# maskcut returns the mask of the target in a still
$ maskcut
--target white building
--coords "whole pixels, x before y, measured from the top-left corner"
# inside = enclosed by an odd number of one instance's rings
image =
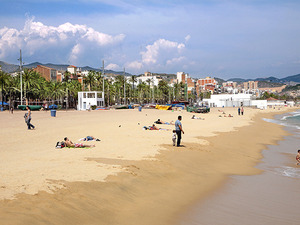
[[[139,84],[143,82],[147,83],[148,84],[147,80],[148,81],[149,78],[151,81],[150,85],[152,89],[153,85],[156,86],[157,86],[159,82],[161,79],[160,79],[155,76],[140,76],[138,77],[137,78],[137,84]]]
[[[204,102],[207,102],[210,107],[229,107],[246,106],[250,106],[251,96],[253,95],[249,94],[221,94],[217,95],[211,95],[211,98],[209,99],[203,99]]]
[[[104,93],[99,91],[85,91],[83,92],[78,92],[78,104],[77,109],[80,110],[86,110],[90,109],[91,106],[104,107]]]
[[[71,65],[67,67],[67,71],[72,74],[76,74],[76,69],[78,68],[72,65]]]
[[[185,82],[188,77],[189,79],[189,75],[187,73],[183,72],[177,72],[177,81],[178,83],[183,82]]]
[[[211,99],[203,99],[203,102],[205,102],[211,107],[239,107],[243,106],[250,107],[256,107],[262,109],[266,109],[268,105],[268,104],[267,100],[254,100],[252,99],[253,95],[251,94],[243,94],[239,93],[241,94],[227,94],[211,95]]]

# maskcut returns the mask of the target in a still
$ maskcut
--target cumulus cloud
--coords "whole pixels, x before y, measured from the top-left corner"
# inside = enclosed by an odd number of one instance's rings
[[[186,60],[186,56],[183,56],[183,51],[185,48],[185,44],[163,39],[158,39],[152,44],[147,45],[145,50],[140,52],[141,58],[140,60],[136,60],[126,64],[126,68],[128,68],[136,72],[144,72],[141,70],[164,70],[169,69],[174,66],[176,66]]]
[[[115,36],[99,32],[90,27],[83,25],[67,23],[62,24],[56,27],[44,25],[43,23],[34,21],[34,17],[26,20],[24,29],[19,30],[5,27],[0,30],[0,57],[8,59],[17,57],[18,50],[22,49],[24,54],[24,58],[28,57],[32,60],[41,61],[39,60],[46,56],[48,60],[54,59],[61,59],[60,62],[80,63],[78,62],[88,63],[86,59],[95,56],[99,57],[99,52],[104,49],[108,50],[119,44],[124,40],[125,36],[123,33]]]
[[[146,64],[157,63],[160,58],[160,61],[166,61],[171,56],[169,55],[175,54],[177,55],[186,46],[182,43],[179,43],[163,39],[160,39],[156,41],[151,45],[147,45],[146,47],[146,51],[145,52],[141,52],[142,58],[142,62]]]
[[[107,70],[120,70],[120,66],[116,64],[111,63],[109,64],[104,68]]]
[[[132,61],[134,62],[127,63],[126,68],[130,69],[134,71],[138,71],[143,68],[143,64],[141,62],[137,61]]]

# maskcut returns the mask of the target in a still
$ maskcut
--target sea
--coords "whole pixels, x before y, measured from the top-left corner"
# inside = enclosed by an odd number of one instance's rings
[[[264,119],[265,121],[282,125],[291,135],[286,137],[276,145],[270,145],[262,152],[263,156],[262,162],[256,167],[263,171],[260,175],[244,176],[231,176],[222,189],[206,199],[193,206],[181,219],[179,225],[284,225],[300,225],[300,214],[299,210],[300,198],[300,166],[297,166],[295,158],[300,145],[300,110],[275,116],[274,119]]]

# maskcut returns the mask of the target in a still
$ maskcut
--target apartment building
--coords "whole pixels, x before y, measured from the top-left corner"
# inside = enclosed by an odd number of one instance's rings
[[[246,90],[257,90],[258,88],[258,81],[248,81],[243,83],[245,91]]]
[[[56,70],[52,68],[40,65],[36,65],[38,66],[33,70],[37,72],[48,81],[52,81],[57,80],[57,70]]]

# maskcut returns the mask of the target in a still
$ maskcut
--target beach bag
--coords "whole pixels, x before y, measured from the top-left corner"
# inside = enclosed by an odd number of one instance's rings
[[[25,113],[24,115],[25,123],[28,123],[28,121],[27,117],[28,113]]]
[[[57,148],[62,148],[66,147],[65,143],[63,142],[57,142],[56,147]]]

